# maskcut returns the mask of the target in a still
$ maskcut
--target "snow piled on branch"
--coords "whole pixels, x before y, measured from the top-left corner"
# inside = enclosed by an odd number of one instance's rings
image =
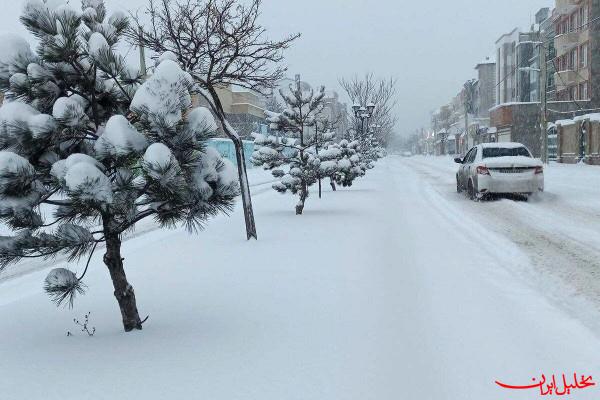
[[[81,11],[76,9],[69,4],[61,4],[55,8],[54,12],[57,17],[62,20],[66,20],[78,18],[81,16]]]
[[[0,214],[4,217],[16,214],[28,215],[40,198],[40,193],[36,184],[32,183],[29,190],[20,189],[16,194],[13,176],[19,176],[21,182],[33,180],[35,176],[35,170],[28,160],[12,152],[6,151],[0,151]]]
[[[197,107],[190,112],[187,117],[188,122],[190,129],[194,132],[216,132],[218,128],[214,118],[212,114],[208,108],[204,107]]]
[[[0,78],[7,79],[14,73],[12,65],[19,60],[29,60],[33,59],[33,53],[28,42],[20,36],[12,34],[4,34],[0,36]]]
[[[160,65],[163,61],[168,60],[174,61],[174,62],[178,63],[178,58],[176,54],[170,51],[167,51],[158,57],[157,61],[157,65]]]
[[[183,71],[177,63],[171,60],[165,60],[157,66],[154,74],[149,78],[142,85],[137,91],[132,101],[130,108],[136,112],[144,115],[152,122],[156,124],[163,121],[172,126],[174,126],[182,120],[184,110],[188,109],[192,103],[188,88],[193,84],[193,80],[189,73]]]
[[[105,175],[96,167],[86,162],[80,162],[67,169],[65,177],[66,188],[72,193],[76,193],[79,199],[109,204],[113,202],[113,194],[110,179]]]
[[[26,0],[23,7],[23,13],[29,13],[37,11],[41,11],[52,12],[57,10],[65,6],[66,2],[63,0]]]
[[[61,121],[67,126],[74,127],[81,125],[87,120],[87,116],[85,112],[85,108],[87,104],[87,101],[79,95],[74,95],[69,97],[61,97],[56,100],[53,106],[52,114],[55,119]]]
[[[29,117],[29,123],[29,128],[31,131],[33,137],[38,139],[45,137],[51,133],[56,129],[56,125],[55,121],[52,116],[45,114],[40,114]]]
[[[171,164],[172,160],[172,154],[169,148],[165,145],[161,143],[154,143],[147,148],[143,158],[145,163],[155,166],[163,168],[167,167]]]
[[[57,287],[66,287],[74,285],[78,282],[76,275],[71,271],[67,269],[63,268],[57,268],[50,271],[45,279],[45,286],[50,288]]]
[[[6,138],[17,139],[21,133],[18,129],[14,129],[15,126],[23,126],[29,128],[34,139],[39,139],[44,138],[56,129],[56,124],[52,116],[45,114],[40,114],[38,110],[27,104],[17,101],[7,102],[0,107],[0,135]]]
[[[204,200],[208,200],[214,193],[213,187],[215,186],[221,190],[226,190],[236,194],[239,190],[239,182],[237,173],[237,169],[229,160],[223,159],[216,149],[208,147],[203,155],[196,171],[195,178],[196,185],[201,196]]]
[[[23,171],[33,173],[34,169],[28,160],[12,152],[6,151],[0,151],[0,189],[1,189],[3,180],[2,175],[11,174],[18,174]]]
[[[5,103],[0,109],[0,122],[2,133],[7,133],[6,131],[11,125],[15,125],[21,122],[29,123],[30,118],[39,114],[39,111],[27,104],[17,101]]]
[[[90,37],[88,43],[88,51],[91,57],[97,59],[101,57],[101,54],[106,52],[110,50],[110,47],[105,37],[99,32],[94,32]]]
[[[114,115],[108,121],[103,133],[96,142],[95,149],[97,155],[102,158],[124,156],[134,153],[141,153],[148,145],[146,138],[135,129],[123,115]]]
[[[60,181],[64,180],[68,170],[76,164],[81,163],[86,163],[103,170],[103,166],[97,160],[90,156],[85,154],[79,153],[75,153],[70,155],[67,159],[57,161],[53,164],[50,172],[52,176],[56,178]]]

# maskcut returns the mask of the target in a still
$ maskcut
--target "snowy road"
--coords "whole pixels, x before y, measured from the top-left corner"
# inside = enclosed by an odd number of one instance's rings
[[[442,157],[431,158],[415,157],[403,163],[436,191],[449,206],[448,213],[464,215],[514,243],[522,252],[528,256],[533,267],[527,279],[545,288],[545,292],[564,307],[579,308],[579,304],[573,301],[564,303],[565,293],[587,301],[587,305],[593,307],[596,312],[580,316],[596,331],[600,331],[597,313],[600,309],[600,168],[590,166],[553,164],[546,168],[546,193],[535,197],[527,202],[506,199],[480,203],[465,202],[465,197],[455,193],[455,180],[456,164],[448,158]]]
[[[563,199],[569,183],[530,204],[505,201],[475,204],[454,193],[452,167],[447,160],[389,157],[355,187],[308,200],[304,217],[293,216],[294,199],[263,191],[254,198],[260,242],[244,242],[239,209],[230,219],[219,217],[199,236],[190,236],[178,231],[155,231],[128,241],[124,250],[128,275],[136,290],[140,311],[151,316],[142,333],[121,334],[118,313],[100,257],[96,257],[88,281],[90,293],[78,300],[74,310],[56,310],[41,291],[42,271],[0,283],[0,391],[0,399],[171,399],[188,398],[261,400],[529,399],[539,397],[538,392],[508,392],[495,386],[494,381],[526,385],[536,376],[576,372],[600,377],[600,340],[592,331],[597,312],[593,302],[596,282],[592,282],[597,231],[576,221],[593,221],[585,212],[584,192],[577,200]],[[71,319],[91,310],[97,336],[65,337],[66,330],[75,331]],[[596,387],[574,393],[569,399],[591,399],[600,397]],[[561,245],[580,256],[569,271],[568,257],[553,247]],[[559,226],[555,219],[569,218],[570,224]],[[583,296],[571,296],[577,289]],[[578,245],[590,253],[579,252]]]

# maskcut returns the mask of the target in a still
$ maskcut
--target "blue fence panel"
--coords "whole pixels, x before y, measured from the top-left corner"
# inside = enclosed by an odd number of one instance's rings
[[[217,139],[212,139],[207,142],[207,145],[216,149],[220,153],[222,157],[228,159],[237,166],[237,160],[235,154],[235,149],[232,141],[228,139],[216,138]],[[243,141],[243,145],[246,163],[247,168],[252,168],[253,166],[251,162],[250,162],[252,154],[254,150],[254,142],[250,141]]]

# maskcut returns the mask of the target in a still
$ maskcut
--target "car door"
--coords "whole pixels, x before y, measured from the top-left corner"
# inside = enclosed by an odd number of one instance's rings
[[[459,175],[461,186],[465,188],[467,187],[467,185],[469,173],[468,165],[469,167],[469,159],[471,158],[474,149],[471,149],[466,155],[460,167],[459,171]]]
[[[465,183],[468,183],[469,178],[473,178],[475,174],[475,170],[474,166],[477,155],[477,147],[475,147],[471,150],[469,158],[467,161],[466,170],[466,178]]]

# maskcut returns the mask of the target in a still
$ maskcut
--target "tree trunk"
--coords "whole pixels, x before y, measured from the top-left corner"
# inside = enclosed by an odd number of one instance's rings
[[[319,198],[320,200],[322,197],[322,181],[320,177],[318,181]]]
[[[330,178],[330,184],[332,188],[332,189],[335,193],[336,189],[337,191],[335,182],[333,179],[334,178]]]
[[[248,180],[242,139],[239,136],[232,128],[227,121],[221,102],[216,91],[213,87],[207,87],[211,99],[206,98],[220,122],[224,132],[229,139],[233,142],[236,154],[237,167],[245,220],[247,240],[252,238],[257,239],[257,233],[254,216],[250,190]]]
[[[303,182],[302,187],[300,194],[300,198],[298,203],[296,206],[296,215],[302,215],[306,199],[307,199],[308,195],[308,188],[305,182]]]
[[[238,137],[232,140],[234,144],[238,166],[238,176],[242,198],[247,236],[247,241],[252,238],[257,239],[257,234],[249,185],[247,174],[244,150],[243,147],[243,141]]]
[[[114,294],[117,300],[121,313],[125,331],[129,332],[135,329],[142,330],[142,323],[138,313],[134,291],[132,286],[128,283],[123,266],[123,259],[120,252],[121,246],[121,242],[117,234],[107,233],[105,222],[106,244],[106,252],[104,256],[104,262],[109,270],[115,291]]]

